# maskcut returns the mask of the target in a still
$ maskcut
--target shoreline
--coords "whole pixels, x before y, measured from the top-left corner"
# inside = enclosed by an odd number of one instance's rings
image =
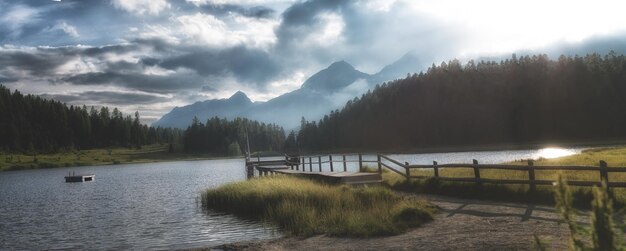
[[[129,149],[125,148],[105,149],[97,149],[77,151],[62,152],[51,154],[29,155],[23,154],[1,153],[0,154],[5,159],[5,163],[0,163],[0,172],[68,167],[76,167],[103,166],[127,164],[137,164],[171,162],[182,161],[193,161],[246,158],[243,156],[211,156],[207,154],[168,153],[165,146],[157,146],[151,145],[141,149]],[[530,150],[539,149],[547,147],[578,148],[609,148],[626,146],[626,141],[603,141],[601,142],[587,142],[551,143],[519,145],[490,145],[459,147],[439,147],[380,151],[377,153],[390,154],[414,154],[447,153],[474,152],[497,151]],[[114,156],[108,155],[108,161],[96,159],[89,161],[82,161],[70,160],[64,157],[71,155],[85,155],[89,156],[92,152],[109,152],[107,151],[117,152]],[[19,156],[29,160],[16,165],[12,165],[7,162],[8,156]],[[330,152],[336,154],[374,154],[370,151],[347,151],[338,150]],[[328,152],[311,152],[303,155],[328,154]],[[277,157],[281,155],[262,154],[262,157]],[[34,161],[35,158],[41,158],[43,161]]]
[[[560,217],[551,206],[460,198],[428,194],[415,196],[431,201],[441,208],[441,212],[435,215],[435,220],[403,234],[391,236],[368,238],[347,238],[318,235],[306,238],[289,236],[266,240],[256,240],[231,243],[202,248],[190,249],[198,251],[217,250],[534,250],[534,238],[535,234],[546,243],[549,250],[567,250],[569,231],[566,224],[560,224]],[[590,222],[589,217],[584,216],[580,219],[585,222]]]
[[[212,156],[205,154],[171,153],[167,152],[167,147],[159,145],[152,145],[139,149],[118,148],[110,149],[96,149],[61,152],[49,154],[35,154],[1,153],[0,172],[15,171],[69,167],[78,168],[96,166],[105,166],[129,164],[161,163],[165,162],[188,161],[194,161],[244,158],[244,156]]]

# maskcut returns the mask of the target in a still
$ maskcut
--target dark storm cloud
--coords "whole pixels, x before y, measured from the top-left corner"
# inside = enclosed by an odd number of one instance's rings
[[[280,64],[265,51],[238,46],[237,47],[221,50],[208,50],[200,48],[193,48],[191,52],[178,56],[163,59],[157,63],[161,67],[174,70],[180,68],[192,69],[202,76],[217,75],[226,75],[231,72],[234,77],[242,81],[262,85],[267,81],[277,76],[280,72],[281,68]],[[156,59],[148,58],[143,62],[152,63],[156,63]]]
[[[275,16],[275,10],[264,6],[244,7],[244,6],[229,4],[206,4],[197,6],[193,5],[193,7],[189,8],[188,7],[189,11],[199,11],[216,16],[222,16],[227,15],[231,13],[235,13],[239,14],[243,16],[255,18],[270,18]]]
[[[18,81],[18,79],[17,78],[13,78],[5,77],[0,75],[0,84],[5,83],[9,83]]]
[[[128,93],[104,91],[89,91],[76,94],[62,94],[54,95],[44,94],[39,96],[49,99],[53,99],[68,103],[93,104],[95,103],[100,104],[102,103],[116,105],[150,104],[167,101],[167,98],[153,95],[137,93]]]
[[[338,11],[350,4],[350,1],[344,0],[313,0],[300,3],[297,3],[286,9],[282,14],[282,21],[276,32],[279,41],[283,46],[311,33],[319,24],[318,15],[325,12],[333,12]]]
[[[154,93],[163,93],[163,94],[175,92],[181,90],[199,88],[203,85],[202,80],[194,76],[172,75],[167,76],[151,75],[136,73],[100,72],[96,73],[88,73],[75,75],[61,79],[74,85],[85,85],[102,86],[111,85],[120,86],[135,90]]]
[[[34,76],[48,76],[54,74],[56,69],[61,65],[69,61],[73,57],[70,55],[58,54],[50,53],[39,49],[33,52],[29,51],[0,51],[0,71],[9,67],[17,68],[17,69],[25,71]]]

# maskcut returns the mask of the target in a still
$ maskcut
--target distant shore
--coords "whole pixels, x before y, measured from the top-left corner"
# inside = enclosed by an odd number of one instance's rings
[[[179,161],[187,161],[217,159],[240,158],[244,156],[217,156],[206,154],[168,153],[168,145],[151,145],[145,146],[140,149],[132,148],[118,148],[104,149],[82,150],[70,151],[47,154],[2,153],[0,153],[0,171],[22,170],[65,167],[73,167],[103,165],[134,164]]]
[[[573,142],[553,142],[524,144],[494,144],[484,145],[462,146],[421,147],[408,149],[395,149],[373,150],[340,149],[334,149],[330,151],[317,152],[308,154],[342,153],[372,153],[405,154],[416,154],[437,153],[460,152],[500,151],[515,150],[520,150],[539,149],[549,147],[559,147],[563,148],[578,147],[584,148],[609,147],[626,146],[626,140],[616,140],[614,141],[601,141]]]
[[[132,148],[117,148],[68,151],[46,154],[6,153],[0,152],[0,171],[39,169],[48,168],[127,164],[153,163],[160,162],[205,160],[216,159],[244,158],[242,156],[218,156],[210,154],[194,154],[178,152],[168,153],[168,145],[148,145],[140,149]],[[517,150],[536,149],[548,147],[607,147],[626,146],[626,141],[592,141],[590,142],[569,142],[526,144],[519,145],[511,144],[468,146],[453,146],[406,149],[389,149],[377,151],[369,150],[361,150],[339,149],[322,152],[302,153],[306,155],[336,153],[369,153],[414,154],[483,151],[496,151]],[[261,157],[280,156],[280,153],[263,153]]]

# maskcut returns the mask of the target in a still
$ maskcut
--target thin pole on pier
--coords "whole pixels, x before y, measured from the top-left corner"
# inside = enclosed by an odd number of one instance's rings
[[[360,153],[358,154],[359,168],[359,172],[361,172],[363,167],[362,156],[362,154]]]
[[[322,172],[322,167],[321,156],[318,156],[318,162],[319,168],[319,172]]]
[[[343,166],[344,172],[347,172],[347,167],[346,156],[344,153],[343,158]]]
[[[309,169],[311,173],[312,171],[312,157],[309,157]]]
[[[379,155],[378,153],[377,157],[378,173],[381,174],[382,174],[382,165],[380,153]]]
[[[332,172],[334,172],[333,163],[332,155],[329,155],[330,170]]]

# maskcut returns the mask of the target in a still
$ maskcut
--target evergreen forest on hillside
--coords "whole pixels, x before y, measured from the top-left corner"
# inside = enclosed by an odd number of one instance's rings
[[[272,124],[267,124],[246,119],[238,118],[232,120],[222,119],[216,117],[208,119],[204,125],[195,117],[192,123],[183,134],[183,144],[186,152],[195,153],[212,153],[224,156],[238,156],[248,150],[245,148],[249,139],[250,152],[267,151],[273,151],[277,152],[282,151],[283,144],[285,140],[285,133],[282,127]]]
[[[45,152],[56,152],[60,150],[104,148],[109,147],[140,147],[147,144],[172,143],[180,132],[175,129],[149,127],[140,123],[140,116],[137,111],[134,116],[125,116],[116,108],[103,107],[99,109],[92,107],[67,106],[62,102],[46,99],[33,95],[24,95],[16,90],[12,92],[4,86],[0,86],[0,116],[2,120],[0,124],[0,150],[10,151]]]
[[[348,102],[343,109],[334,111],[319,121],[302,121],[300,131],[288,138],[288,145],[306,151],[330,151],[340,149],[363,150],[389,150],[455,146],[470,146],[496,144],[524,144],[626,140],[626,57],[612,52],[606,55],[592,54],[584,56],[561,56],[554,61],[543,55],[512,57],[502,61],[472,61],[462,64],[457,60],[442,63],[438,66],[434,65],[425,72],[409,75],[405,78],[385,83],[360,97]]]
[[[103,107],[99,108],[82,106],[68,106],[61,102],[42,98],[35,95],[24,95],[16,90],[12,92],[4,86],[0,87],[0,152],[51,153],[62,151],[94,149],[117,147],[127,147],[140,148],[144,145],[161,144],[170,144],[170,152],[174,151],[172,144],[183,144],[182,149],[188,153],[207,153],[215,156],[240,155],[245,152],[246,132],[249,136],[251,151],[281,151],[285,136],[284,130],[276,125],[260,123],[246,119],[237,119],[230,121],[213,117],[204,124],[195,119],[192,125],[185,130],[172,128],[152,127],[140,123],[140,116],[137,111],[133,117],[124,115],[116,108]]]

